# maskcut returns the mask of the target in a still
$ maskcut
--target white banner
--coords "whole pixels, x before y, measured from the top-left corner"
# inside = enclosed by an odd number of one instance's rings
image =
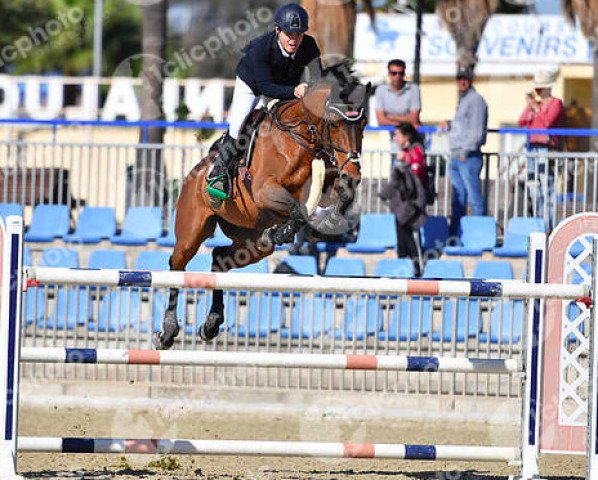
[[[533,64],[591,63],[591,49],[588,41],[579,30],[567,22],[562,15],[493,15],[487,24],[478,51],[480,64],[509,64],[513,67],[506,73],[520,73],[517,66]],[[414,15],[394,14],[377,14],[376,19],[377,33],[373,29],[367,14],[359,14],[356,25],[354,57],[359,61],[368,62],[385,62],[392,58],[400,58],[408,62],[413,61],[415,44],[416,20]],[[435,14],[425,14],[423,20],[423,30],[421,55],[423,64],[444,63],[455,63],[455,45],[449,33]]]
[[[57,76],[49,77],[0,75],[0,118],[29,118],[39,120],[48,120],[64,117],[70,120],[100,120],[110,121],[120,119],[130,121],[140,120],[141,81],[137,78],[116,76],[109,79],[100,79],[92,77],[65,77]],[[232,82],[225,80],[173,79],[169,78],[165,80],[162,98],[162,107],[167,121],[177,121],[176,111],[179,106],[185,105],[189,112],[186,120],[195,121],[208,120],[216,122],[223,122],[225,109],[225,88],[230,88]],[[76,105],[66,105],[64,99],[64,90],[67,85],[76,87],[79,92]],[[98,91],[101,84],[110,86],[102,105],[98,105]]]

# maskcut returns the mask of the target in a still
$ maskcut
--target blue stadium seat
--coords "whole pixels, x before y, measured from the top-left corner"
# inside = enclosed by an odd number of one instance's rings
[[[116,233],[116,222],[114,209],[110,207],[85,207],[80,214],[75,232],[64,236],[64,241],[68,243],[96,244],[104,239],[108,239]]]
[[[232,245],[232,240],[230,239],[224,234],[219,225],[217,225],[213,237],[208,238],[204,243],[205,246],[209,248],[214,248],[222,246],[228,246]]]
[[[88,268],[95,269],[127,269],[126,260],[126,255],[124,251],[120,250],[94,250],[89,257]]]
[[[461,232],[460,239],[461,246],[448,246],[444,247],[443,252],[448,255],[477,256],[482,255],[483,251],[488,251],[496,246],[496,224],[494,218],[490,216],[463,216],[460,221]]]
[[[36,322],[43,321],[45,312],[46,302],[46,296],[44,287],[29,287],[24,295],[25,299],[24,304],[25,312],[25,317],[26,325],[28,326]]]
[[[359,258],[344,258],[334,257],[329,259],[324,274],[326,276],[352,276],[361,277],[365,276],[365,264],[363,259]]]
[[[256,263],[248,265],[244,267],[232,269],[230,272],[235,273],[258,273],[262,274],[268,273],[268,261],[265,257]],[[236,296],[237,294],[246,295],[248,292],[245,290],[239,291],[235,290],[230,290],[230,296]]]
[[[345,305],[343,326],[335,330],[335,338],[339,340],[363,340],[368,336],[376,335],[381,331],[383,322],[382,311],[379,299],[374,296],[362,295],[357,298],[357,305],[354,297],[349,297]]]
[[[48,318],[37,318],[38,328],[52,328],[73,330],[78,323],[83,324],[87,321],[91,308],[88,293],[84,288],[75,287],[59,286],[56,296],[56,303],[50,310]],[[56,247],[54,248],[48,248],[43,252],[40,265],[50,267],[79,268],[78,252],[74,250],[65,248]],[[29,299],[28,297],[28,301],[35,302],[35,298]],[[42,293],[44,289],[39,289]]]
[[[389,323],[388,330],[380,332],[379,339],[393,341],[416,341],[421,338],[429,335],[432,323],[432,315],[433,313],[432,304],[429,298],[412,297],[411,299],[404,299],[395,303],[392,307]]]
[[[173,248],[176,242],[175,232],[175,228],[176,210],[175,210],[172,215],[166,235],[162,236],[156,240],[156,245],[163,247],[168,247]]]
[[[396,258],[394,259],[387,258],[379,260],[374,273],[374,277],[401,278],[409,278],[414,277],[415,273],[414,265],[412,260],[408,258]]]
[[[241,338],[247,336],[252,338],[259,337],[265,337],[272,333],[277,332],[283,323],[284,313],[284,308],[281,295],[272,295],[272,292],[266,292],[260,293],[256,292],[252,292],[249,296],[247,307],[240,324],[236,326],[236,330],[232,332]]]
[[[504,239],[503,246],[495,248],[493,250],[494,255],[498,257],[526,257],[528,250],[528,239],[530,234],[534,232],[546,232],[546,227],[544,221],[540,218],[533,218],[515,217],[510,219]]]
[[[135,260],[134,269],[137,270],[161,271],[170,270],[169,261],[170,253],[159,251],[141,251]]]
[[[469,338],[474,338],[479,335],[482,327],[482,316],[481,303],[483,300],[479,298],[459,298],[456,302],[455,299],[446,300],[443,306],[443,336],[436,332],[433,336],[433,340],[440,340],[441,336],[444,341],[453,341],[462,342]],[[504,261],[478,261],[474,270],[474,278],[499,280],[506,279],[513,279],[513,271],[510,262]],[[457,325],[456,332],[453,332],[455,303],[457,306]]]
[[[490,334],[486,333],[480,334],[479,338],[480,342],[487,342],[489,338],[491,343],[502,343],[507,344],[520,342],[522,334],[522,322],[524,313],[523,300],[506,300],[503,302],[498,301],[494,303],[491,314],[490,327]]]
[[[348,243],[346,247],[349,252],[356,253],[383,253],[389,248],[396,248],[397,244],[397,236],[395,218],[394,214],[362,214],[360,220],[360,224],[358,236],[355,243]]]
[[[185,269],[186,271],[193,272],[211,272],[212,258],[211,254],[198,253],[190,260]]]
[[[23,252],[23,262],[24,266],[33,266],[31,248],[29,247],[24,247]]]
[[[509,261],[478,261],[474,269],[473,278],[480,279],[512,280],[514,277],[512,265]]]
[[[329,334],[334,326],[335,300],[330,297],[325,298],[321,295],[314,295],[305,294],[296,296],[291,309],[290,327],[281,328],[281,338],[305,339],[316,338],[323,334]]]
[[[74,268],[78,268],[79,266],[78,252],[75,250],[59,247],[54,247],[52,248],[48,248],[43,251],[40,266],[49,267]]]
[[[244,267],[232,269],[231,272],[236,273],[268,273],[268,260],[265,258],[257,262]]]
[[[447,241],[449,233],[449,227],[446,217],[438,216],[429,216],[424,224],[420,229],[421,248],[424,253],[431,250],[441,251]]]
[[[112,291],[103,298],[101,302],[99,315],[97,323],[93,321],[88,323],[88,331],[113,332],[123,331],[130,326],[136,326],[138,319],[142,321],[140,317],[141,308],[140,293],[140,289],[136,288],[121,288],[120,290]]]
[[[146,245],[150,240],[154,240],[161,236],[162,232],[162,215],[160,207],[130,207],[127,212],[124,220],[121,233],[111,237],[111,243],[118,245]]]
[[[302,275],[317,275],[317,267],[316,258],[312,256],[296,255],[288,255],[281,260],[281,262],[285,263],[299,274]]]
[[[0,216],[5,223],[7,217],[13,215],[23,217],[23,205],[16,203],[0,203]]]
[[[462,261],[452,260],[448,260],[432,259],[427,261],[423,273],[422,278],[427,279],[460,279],[464,278],[464,273]]]
[[[68,232],[70,228],[70,216],[68,207],[65,205],[37,205],[34,210],[30,227],[24,237],[25,241],[34,242],[51,242],[58,238],[64,237]]]
[[[432,259],[427,261],[423,273],[422,278],[427,279],[460,279],[464,278],[464,272],[462,262],[454,260],[446,260]],[[452,318],[455,300],[453,299],[444,299],[443,304],[443,320],[445,336],[447,331],[451,331],[447,323],[452,324]],[[430,297],[422,297],[422,309],[425,314],[432,308]],[[440,336],[439,332],[434,332],[432,336],[433,340],[438,340]],[[426,328],[429,325],[425,324]]]
[[[442,325],[440,331],[434,331],[432,334],[432,340],[437,341],[443,340],[448,342],[454,338],[453,325],[454,316],[457,312],[455,307],[457,300],[453,298],[444,298],[441,308],[442,310]],[[466,327],[465,323],[458,320],[457,324],[456,337],[455,341],[462,342],[466,339],[465,329]],[[469,324],[469,335],[475,336],[480,327],[475,323],[473,325]],[[466,316],[467,309],[465,307],[464,312]]]
[[[79,290],[78,287],[59,286],[57,294],[58,310],[58,315],[56,315],[56,309],[51,310],[49,319],[37,318],[39,328],[54,328],[54,323],[56,323],[56,327],[61,329],[65,327],[71,329],[75,327],[74,322],[72,318],[78,315],[75,311],[69,309],[75,309],[76,302],[71,299],[73,294],[70,290]],[[74,250],[65,248],[56,247],[44,250],[41,260],[40,266],[62,268],[79,268],[78,252]],[[68,316],[71,320],[70,322],[65,319],[67,315],[64,310],[68,304],[69,308]],[[36,300],[27,300],[34,302]],[[84,300],[77,300],[79,302]]]
[[[85,325],[92,316],[93,306],[88,291],[75,286],[70,287],[60,286],[56,296],[56,303],[50,310],[48,318],[45,322],[43,318],[38,320],[38,328],[45,328],[63,330],[73,330],[79,325]]]

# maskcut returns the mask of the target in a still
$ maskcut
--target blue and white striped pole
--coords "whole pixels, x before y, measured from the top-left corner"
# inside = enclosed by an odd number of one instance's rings
[[[542,370],[542,350],[544,307],[545,301],[541,298],[532,298],[527,301],[527,321],[524,325],[524,333],[525,343],[522,349],[524,356],[523,363],[525,367],[525,381],[522,385],[521,447],[522,463],[519,479],[535,479],[539,473],[538,463],[539,453],[539,434],[541,406],[540,402]],[[527,278],[530,283],[539,284],[545,284],[546,278],[546,264],[547,236],[542,233],[532,233],[529,238]]]
[[[0,424],[2,430],[0,438],[0,479],[5,480],[15,480],[23,478],[16,474],[16,462],[18,419],[20,333],[21,327],[20,321],[22,266],[22,217],[10,216],[6,220],[6,226],[0,220],[0,236],[2,257],[0,261],[1,282],[0,289]]]

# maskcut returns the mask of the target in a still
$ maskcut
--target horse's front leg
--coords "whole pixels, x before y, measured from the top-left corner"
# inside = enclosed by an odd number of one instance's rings
[[[265,244],[260,241],[260,232],[252,230],[238,230],[237,234],[243,234],[244,236],[234,239],[232,245],[227,247],[215,247],[212,253],[212,272],[226,272],[234,268],[239,268],[256,262],[269,255],[273,252],[273,248],[272,244]],[[221,326],[225,321],[224,311],[223,290],[212,290],[212,305],[205,321],[200,327],[199,334],[202,340],[209,342],[217,336]]]
[[[262,236],[263,241],[266,243],[271,243],[275,245],[281,245],[293,242],[296,233],[307,224],[308,214],[306,206],[294,200],[295,204],[291,208],[289,215],[289,220],[281,224],[270,227],[265,230]]]
[[[262,187],[256,197],[256,206],[261,209],[271,212],[275,217],[279,215],[288,214],[288,220],[265,229],[262,237],[262,241],[269,242],[279,245],[292,242],[296,233],[307,224],[308,218],[308,213],[306,207],[294,198],[285,188],[278,184],[273,182]]]
[[[341,173],[336,187],[338,199],[334,209],[339,215],[344,215],[353,202],[356,194],[356,182],[348,173]]]

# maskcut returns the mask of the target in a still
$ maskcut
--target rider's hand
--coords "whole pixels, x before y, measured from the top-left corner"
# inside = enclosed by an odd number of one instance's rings
[[[526,96],[526,102],[528,106],[532,111],[537,112],[539,109],[539,103],[534,97],[531,93],[527,93]]]
[[[302,83],[298,85],[297,85],[294,90],[294,94],[296,98],[303,98],[308,85],[306,84],[308,83]]]

